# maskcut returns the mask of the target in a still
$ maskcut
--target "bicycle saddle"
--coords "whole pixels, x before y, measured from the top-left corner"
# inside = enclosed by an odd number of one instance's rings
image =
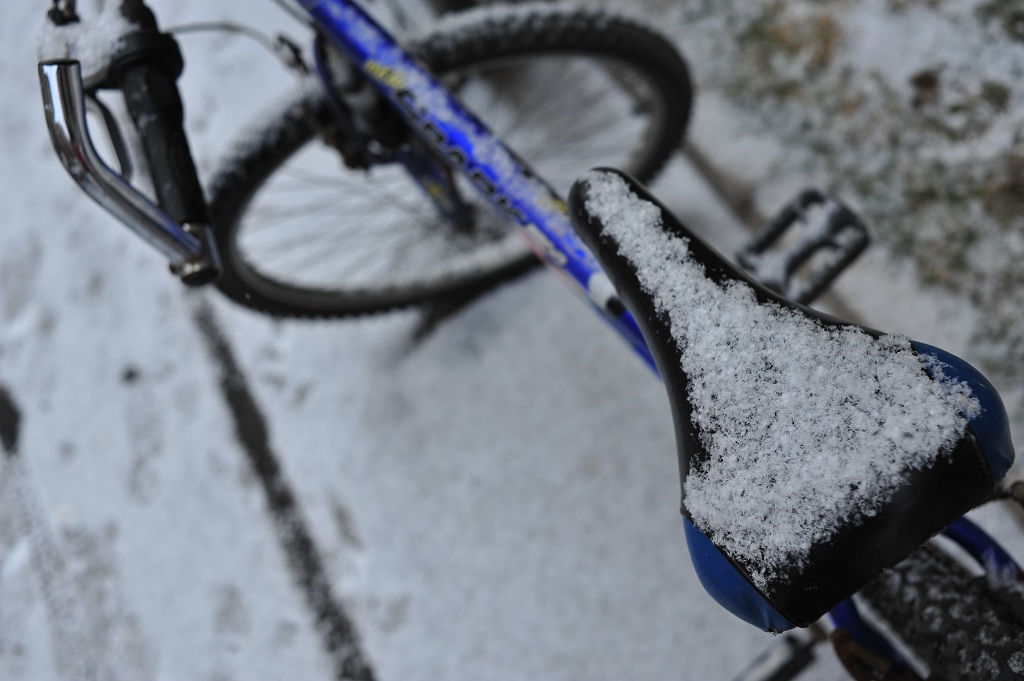
[[[1014,459],[1005,410],[994,388],[979,372],[959,358],[931,346],[842,321],[794,303],[759,284],[695,236],[633,179],[618,171],[599,169],[582,178],[572,189],[569,204],[574,228],[597,258],[641,328],[666,387],[673,411],[682,487],[682,514],[691,557],[704,588],[720,603],[746,621],[772,632],[808,625],[958,517],[988,499]]]

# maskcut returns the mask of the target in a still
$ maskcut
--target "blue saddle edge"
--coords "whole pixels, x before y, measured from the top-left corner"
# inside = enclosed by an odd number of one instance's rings
[[[945,366],[943,372],[948,379],[965,382],[979,401],[981,408],[980,413],[967,421],[988,464],[994,482],[1003,478],[1013,463],[1014,459],[1014,449],[1011,441],[1008,418],[1004,405],[996,390],[986,377],[967,362],[948,352],[921,342],[912,340],[911,345],[918,354],[932,357]]]
[[[783,632],[796,626],[774,608],[771,604],[739,571],[711,541],[708,537],[687,518],[683,518],[685,533],[690,555],[699,580],[707,592],[721,605],[741,619],[765,631],[774,632]]]
[[[700,529],[684,516],[685,535],[694,567],[702,586],[717,602],[742,620],[769,632],[783,632],[796,626],[776,609],[725,556]],[[994,480],[1001,479],[1013,463],[1014,455],[1005,408],[995,388],[978,370],[963,360],[941,349],[916,341],[910,341],[917,354],[932,357],[943,365],[946,378],[967,383],[982,407],[980,413],[968,421]]]

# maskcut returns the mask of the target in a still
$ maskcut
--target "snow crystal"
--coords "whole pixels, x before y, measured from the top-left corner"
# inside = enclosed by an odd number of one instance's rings
[[[1011,671],[1016,674],[1024,674],[1024,652],[1018,651],[1011,656],[1008,661],[1008,665]]]
[[[904,482],[910,470],[928,468],[937,457],[949,451],[981,408],[966,385],[946,379],[936,361],[928,364],[936,378],[932,381],[907,338],[894,336],[873,337],[855,327],[828,327],[794,310],[757,301],[750,287],[735,282],[722,287],[705,277],[702,266],[691,257],[686,240],[663,232],[659,208],[633,195],[620,177],[595,171],[586,177],[591,185],[587,205],[624,256],[636,265],[641,286],[652,295],[655,308],[669,319],[671,332],[682,348],[682,368],[688,377],[692,420],[708,458],[692,462],[684,487],[686,508],[693,522],[746,568],[761,589],[780,581],[788,571],[800,573],[813,546],[829,540],[840,526],[874,515]]]

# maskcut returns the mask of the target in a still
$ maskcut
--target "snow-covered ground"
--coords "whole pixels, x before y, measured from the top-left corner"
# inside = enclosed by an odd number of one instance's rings
[[[58,166],[43,125],[35,71],[36,41],[46,2],[10,4],[0,25],[1,183],[4,211],[0,234],[0,385],[21,411],[16,450],[0,459],[0,679],[323,679],[336,677],[340,651],[327,636],[345,612],[353,619],[367,660],[378,679],[729,679],[773,641],[714,606],[693,575],[680,527],[673,435],[662,387],[612,333],[552,277],[539,272],[481,299],[417,342],[418,311],[355,322],[314,324],[266,320],[219,300],[214,292],[188,292],[166,273],[158,258],[82,195]],[[204,173],[246,121],[288,86],[288,78],[259,48],[240,40],[191,34],[181,39],[189,61],[183,83],[194,150]],[[876,254],[843,281],[840,292],[873,326],[902,330],[962,353],[971,331],[949,321],[973,317],[964,302],[935,294],[909,296],[916,285]],[[655,190],[727,252],[743,237],[737,222],[681,157]],[[226,386],[224,347],[211,348],[211,327],[219,330],[267,425],[266,447],[283,468],[276,488],[270,491],[253,469],[261,443],[240,443]],[[730,138],[739,160],[718,159],[724,167],[751,169],[741,151],[772,144],[731,132],[736,105],[713,89],[699,102],[694,134],[705,141]],[[153,2],[164,25],[215,18],[242,19],[238,2]],[[986,508],[978,515],[1024,557],[1018,516]],[[271,3],[247,3],[244,21],[271,29],[296,26]],[[306,596],[317,578],[330,610],[318,629]],[[807,679],[821,681],[845,678],[825,650]],[[314,558],[295,548],[308,531]]]

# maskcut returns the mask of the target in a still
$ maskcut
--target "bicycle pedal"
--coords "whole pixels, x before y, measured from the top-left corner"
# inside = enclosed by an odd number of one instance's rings
[[[839,200],[817,189],[811,188],[805,190],[757,233],[737,252],[737,260],[752,276],[776,292],[798,303],[808,304],[824,291],[838,275],[864,251],[869,242],[868,230],[858,216]]]

